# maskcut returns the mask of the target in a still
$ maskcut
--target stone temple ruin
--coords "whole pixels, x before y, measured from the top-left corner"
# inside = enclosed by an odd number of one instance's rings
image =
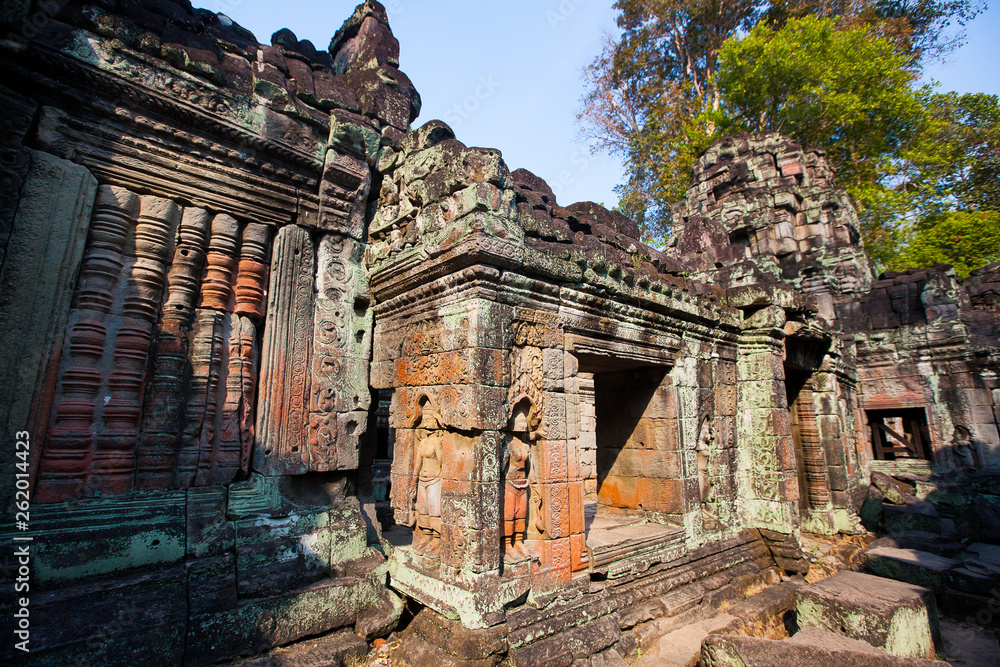
[[[4,535],[31,539],[30,655],[3,648],[21,664],[209,664],[340,631],[362,645],[407,623],[399,664],[606,664],[636,654],[648,624],[742,601],[748,589],[811,567],[800,534],[862,534],[862,518],[1000,542],[1000,437],[1000,266],[986,267],[961,282],[948,267],[874,276],[861,244],[857,216],[823,155],[778,135],[734,137],[710,147],[695,166],[696,183],[674,210],[676,239],[664,252],[642,244],[636,223],[590,202],[561,206],[542,178],[506,166],[498,150],[467,147],[438,120],[413,129],[421,98],[399,66],[399,48],[379,2],[360,4],[323,53],[284,29],[266,46],[227,18],[178,0],[6,3],[0,69],[4,130],[0,152],[0,352]],[[896,490],[894,477],[915,480],[920,502],[885,504],[869,493],[872,478]],[[942,585],[938,599],[975,609],[991,602],[978,583]],[[0,616],[14,618],[16,567],[5,570]],[[30,496],[30,521],[13,510]],[[928,493],[952,500],[927,510]]]

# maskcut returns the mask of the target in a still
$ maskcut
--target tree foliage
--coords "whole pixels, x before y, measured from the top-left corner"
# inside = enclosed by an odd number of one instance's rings
[[[888,267],[898,270],[930,267],[940,264],[952,264],[960,278],[964,278],[974,269],[1000,260],[1000,212],[991,210],[981,211],[954,211],[928,217],[915,224],[904,250],[889,261]]]
[[[929,120],[920,93],[912,87],[914,74],[908,66],[908,56],[899,52],[892,43],[857,26],[839,30],[834,19],[807,17],[788,20],[778,31],[760,23],[743,38],[728,41],[720,52],[717,82],[723,99],[724,118],[720,120],[720,130],[727,134],[737,130],[755,132],[780,131],[810,146],[824,147],[837,170],[838,178],[862,209],[863,227],[871,254],[880,262],[890,256],[896,239],[884,215],[875,215],[899,199],[883,191],[893,183],[898,162],[922,134]]]
[[[925,217],[953,209],[986,210],[1000,210],[1000,102],[997,95],[978,93],[966,94],[948,93],[931,95],[926,103],[929,117],[929,125],[920,147],[923,151],[912,156],[904,188],[913,194],[915,208]]]
[[[927,143],[933,132],[956,122],[968,124],[988,111],[968,108],[966,116],[929,106],[930,92],[913,89],[923,61],[942,55],[961,41],[961,27],[982,9],[981,0],[773,0],[768,4],[731,0],[617,0],[621,39],[608,39],[602,53],[584,73],[588,89],[579,119],[585,133],[600,148],[624,159],[627,180],[618,187],[620,210],[636,219],[653,241],[670,233],[669,205],[683,197],[692,180],[691,167],[698,155],[716,139],[737,129],[782,131],[809,145],[826,148],[841,178],[861,206],[866,240],[878,259],[885,262],[900,238],[899,220],[913,215],[912,206],[936,177],[934,165],[942,165],[940,151]],[[971,183],[972,168],[962,178]]]
[[[697,154],[690,141],[708,147],[703,133],[696,120],[708,109],[718,109],[719,102],[714,81],[718,52],[725,40],[740,30],[750,28],[760,17],[759,4],[750,0],[618,0],[615,5],[622,34],[620,41],[608,40],[601,55],[585,70],[584,77],[588,88],[580,118],[586,135],[601,148],[624,159],[628,180],[618,188],[621,210],[652,230],[663,230],[668,223],[669,203],[688,185],[690,166]]]
[[[985,8],[984,3],[971,0],[773,0],[763,16],[771,27],[780,27],[790,19],[811,16],[836,19],[840,28],[861,27],[871,33],[893,42],[901,53],[905,53],[914,65],[927,58],[939,58],[959,46],[964,38],[964,26]]]

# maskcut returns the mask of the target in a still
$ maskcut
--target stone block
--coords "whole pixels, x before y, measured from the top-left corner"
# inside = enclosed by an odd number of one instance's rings
[[[726,634],[738,634],[777,640],[786,638],[789,634],[788,621],[790,616],[794,619],[795,603],[795,592],[802,585],[794,581],[788,581],[770,587],[727,609],[727,613],[736,620],[730,627],[721,631]]]
[[[587,658],[612,646],[619,641],[621,634],[616,618],[606,617],[566,631],[554,637],[537,642],[510,652],[510,659],[513,666],[524,667],[539,665],[563,665],[567,667],[577,659]]]
[[[941,533],[941,520],[935,508],[931,503],[924,501],[912,501],[902,506],[883,504],[883,523],[886,531],[890,533],[897,533],[916,530],[933,533]]]
[[[959,561],[914,549],[903,549],[887,547],[868,548],[862,555],[866,571],[879,576],[909,583],[931,589],[938,595],[942,593],[948,572],[960,565]]]
[[[324,511],[281,518],[257,518],[236,521],[236,552],[239,575],[239,597],[259,597],[277,594],[315,582],[329,575],[330,569],[331,537],[329,513]]]
[[[113,573],[122,573],[135,569],[155,567],[183,561],[186,552],[185,535],[186,528],[185,493],[181,491],[135,496],[79,501],[69,504],[35,505],[31,512],[31,531],[24,534],[33,536],[33,582],[49,585]]]
[[[237,601],[236,554],[229,554],[185,562],[188,577],[187,590],[189,609],[188,614],[199,615],[222,611],[236,607]]]
[[[181,664],[184,654],[184,635],[188,612],[186,572],[183,565],[175,565],[155,572],[124,576],[31,595],[31,651],[26,660],[17,659],[14,664],[42,665],[125,664]],[[13,644],[5,641],[4,652]]]
[[[350,631],[339,631],[322,637],[305,640],[286,647],[276,649],[263,656],[242,662],[241,667],[319,667],[348,667],[358,664],[368,652],[369,646],[365,639]]]
[[[187,514],[187,556],[198,558],[214,556],[235,549],[235,527],[233,522],[227,520],[228,493],[226,487],[197,487],[188,490],[186,510]]]
[[[445,618],[430,609],[425,609],[419,612],[404,632],[402,638],[401,651],[404,655],[409,653],[410,649],[420,644],[436,647],[457,664],[476,664],[476,661],[487,661],[494,657],[498,658],[507,648],[506,632],[504,626],[472,630],[464,627],[458,622]],[[411,659],[409,663],[415,666],[429,663],[415,662]]]
[[[937,632],[937,610],[932,592],[927,588],[853,572],[843,571],[797,591],[796,603],[797,619],[800,626],[809,625],[864,641],[895,656],[932,659],[935,655],[934,638]]]
[[[305,588],[294,590],[271,597],[244,601],[234,609],[202,615],[192,615],[188,624],[186,659],[194,664],[210,664],[241,655],[250,655],[306,637],[320,635],[337,628],[353,625],[356,620],[359,608],[375,597],[376,591],[383,588],[384,571],[378,583],[368,579],[347,578],[326,580]]]
[[[882,652],[865,649],[858,650],[858,644],[831,646],[826,642],[817,645],[813,636],[808,644],[805,640],[795,642],[729,635],[709,635],[702,644],[701,663],[704,667],[771,667],[777,665],[806,665],[818,667],[839,667],[846,665],[861,667],[941,667],[944,663],[928,660],[895,657]]]
[[[385,589],[378,594],[375,602],[359,613],[355,626],[355,632],[369,640],[379,637],[385,637],[394,630],[400,619],[405,606],[405,600],[390,589]]]
[[[884,473],[873,471],[871,474],[871,483],[879,489],[883,494],[887,502],[896,505],[905,505],[907,502],[907,495],[913,494],[912,491],[908,494],[909,490],[905,488],[896,480]]]

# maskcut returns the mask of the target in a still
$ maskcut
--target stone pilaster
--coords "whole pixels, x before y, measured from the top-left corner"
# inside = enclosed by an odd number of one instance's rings
[[[59,360],[59,348],[64,338],[74,285],[81,262],[97,186],[95,179],[85,168],[43,153],[34,152],[20,201],[0,274],[0,337],[4,342],[0,355],[0,377],[4,378],[0,392],[0,423],[5,445],[0,461],[7,472],[1,485],[5,505],[12,500],[15,468],[15,446],[17,432],[27,431],[30,435],[32,453],[35,458],[42,450],[55,375]],[[26,464],[20,471],[28,472]]]
[[[276,234],[272,255],[267,314],[261,358],[260,393],[252,469],[267,474],[301,474],[309,471],[308,425],[310,370],[314,310],[313,301],[315,254],[314,245],[307,231],[297,226],[286,226]]]

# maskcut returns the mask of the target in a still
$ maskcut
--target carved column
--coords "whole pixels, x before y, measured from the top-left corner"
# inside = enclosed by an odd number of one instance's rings
[[[90,468],[97,401],[102,383],[102,362],[107,342],[107,322],[114,305],[114,296],[126,262],[125,246],[139,212],[140,202],[137,196],[121,188],[102,185],[99,191],[78,284],[67,342],[68,354],[63,362],[52,420],[53,424],[44,449],[36,493],[36,497],[43,502],[55,502],[72,497],[85,487]]]
[[[253,470],[267,474],[301,474],[309,471],[308,432],[310,365],[313,330],[313,299],[315,256],[314,247],[308,231],[296,226],[286,226],[277,233],[272,254],[266,324],[262,347],[260,380],[261,398],[258,408]]]
[[[256,327],[248,317],[232,315],[230,321],[228,347],[228,370],[225,387],[226,398],[222,411],[222,424],[219,434],[218,447],[212,459],[212,470],[207,483],[216,484],[227,483],[233,480],[239,472],[247,471],[254,433],[254,411],[257,374],[257,346]]]
[[[123,493],[131,489],[135,475],[136,453],[141,418],[144,387],[154,325],[158,319],[165,280],[167,263],[172,255],[175,234],[182,210],[172,201],[145,195],[141,200],[140,214],[135,228],[135,261],[130,269],[120,323],[115,341],[112,359],[112,370],[106,381],[110,397],[103,411],[104,428],[98,432],[92,470],[94,489],[106,493]]]
[[[822,510],[829,508],[830,497],[826,458],[820,440],[817,418],[811,381],[803,387],[792,409],[796,410],[797,425],[800,438],[807,489],[799,491],[808,493],[808,506],[813,509]]]
[[[779,307],[771,306],[756,314],[753,322],[745,323],[737,362],[739,410],[737,424],[740,435],[738,470],[746,525],[788,534],[798,523],[798,496],[796,466],[784,380],[782,331],[778,328],[784,324],[784,314]]]
[[[211,465],[212,446],[216,433],[216,416],[219,404],[220,374],[224,363],[226,314],[211,310],[199,309],[196,314],[191,345],[190,358],[192,376],[189,385],[185,423],[175,479],[177,487],[184,488],[204,484],[207,470]]]
[[[188,338],[187,331],[190,326],[199,291],[211,219],[211,214],[201,209],[189,208],[184,211],[179,233],[179,239],[167,278],[168,290],[158,339],[150,392],[144,414],[137,466],[136,487],[145,490],[165,489],[170,487],[176,463],[185,390],[187,385]]]
[[[247,471],[254,433],[254,411],[258,356],[256,322],[261,322],[265,315],[265,300],[268,274],[267,253],[271,229],[264,224],[250,223],[243,230],[235,289],[235,314],[230,316],[227,325],[227,366],[224,386],[225,398],[222,406],[221,423],[212,452],[208,475],[199,475],[199,482],[214,484],[231,482],[240,471]]]
[[[236,287],[236,313],[261,323],[266,313],[266,294],[268,275],[268,248],[271,229],[265,225],[253,223],[247,225],[243,232]]]
[[[237,250],[239,243],[239,223],[231,216],[220,214],[215,217],[212,224],[212,234],[210,238],[205,275],[202,285],[201,301],[199,308],[225,312],[234,312],[234,300],[233,280],[237,266]]]
[[[209,483],[217,439],[219,410],[225,400],[225,372],[228,352],[227,331],[229,316],[235,306],[233,284],[240,233],[238,220],[222,213],[213,218],[199,305],[196,311],[189,358],[191,371],[183,431],[174,483],[181,488]]]

